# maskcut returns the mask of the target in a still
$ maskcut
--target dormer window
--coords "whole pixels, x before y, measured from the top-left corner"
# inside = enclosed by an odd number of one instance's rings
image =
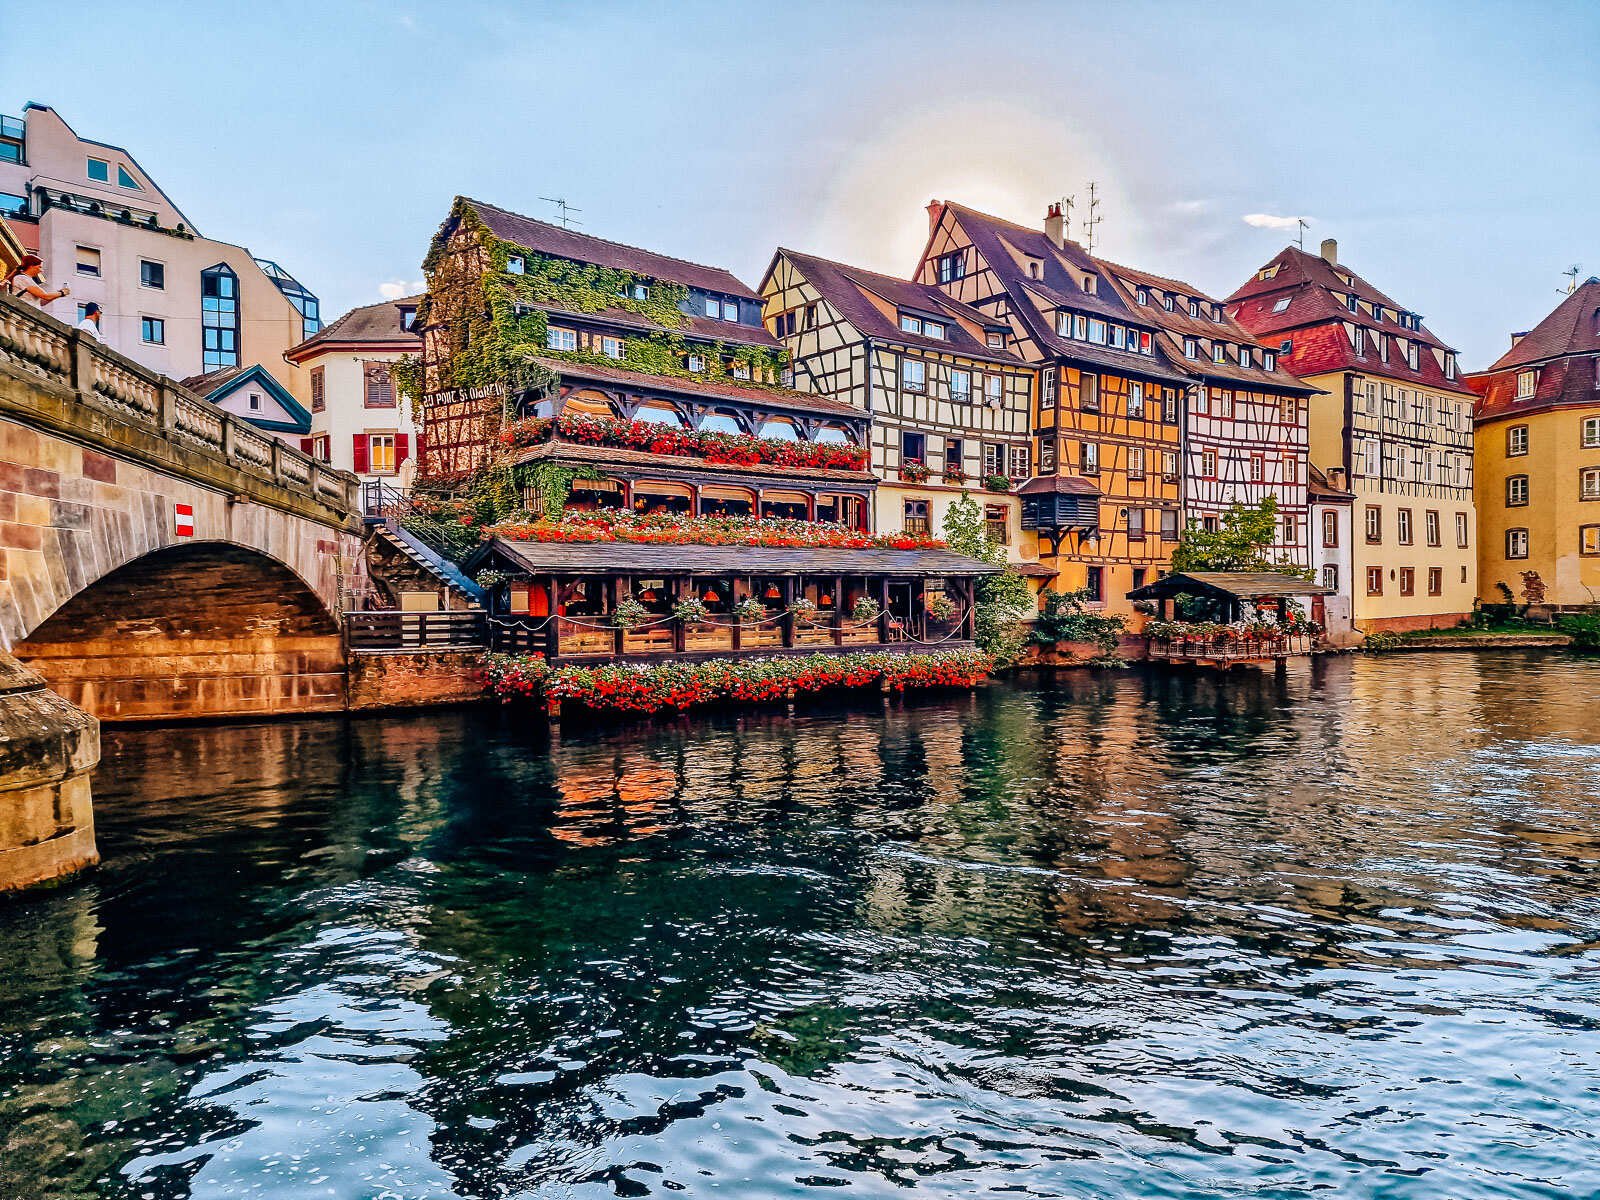
[[[639,301],[643,301],[649,298],[650,291],[649,286],[641,282],[634,282],[620,287],[618,294],[624,297]]]
[[[1276,354],[1271,351],[1262,351],[1262,369],[1266,371],[1271,372],[1275,370],[1276,362]]]
[[[1375,334],[1372,339],[1377,349],[1381,361],[1387,362],[1389,357],[1388,348],[1388,339],[1381,335]]]
[[[1030,260],[1028,266],[1030,278],[1037,280],[1040,276],[1040,265],[1038,261]]]
[[[1085,276],[1082,282],[1082,290],[1087,294],[1093,295],[1096,294],[1097,282],[1097,277],[1091,274]]]
[[[1191,359],[1195,359],[1198,354],[1198,342],[1193,338],[1184,338],[1184,353],[1186,358]]]
[[[1530,370],[1517,373],[1517,390],[1516,395],[1519,400],[1532,398],[1535,392],[1536,372]]]
[[[943,323],[929,320],[924,320],[923,325],[923,335],[931,339],[944,340],[946,335],[946,328]]]
[[[920,335],[923,330],[921,318],[903,312],[899,317],[899,326],[902,331]]]
[[[1148,306],[1150,302],[1150,294],[1147,287],[1139,286],[1136,293],[1137,303],[1143,306]]]
[[[1446,353],[1444,357],[1444,372],[1447,379],[1454,380],[1456,377],[1456,361],[1454,353]]]
[[[1239,351],[1239,366],[1248,368],[1252,366],[1252,356],[1249,347],[1241,347]]]
[[[1365,329],[1361,326],[1354,326],[1351,333],[1354,350],[1357,356],[1364,356],[1365,352]]]
[[[1188,313],[1191,318],[1199,318],[1200,314],[1200,306],[1198,301],[1191,299],[1188,303]]]
[[[1359,313],[1359,298],[1353,293],[1346,296],[1345,300],[1347,308],[1351,313]]]
[[[1218,342],[1213,345],[1212,359],[1214,363],[1220,364],[1226,362],[1226,348],[1224,343]]]
[[[990,348],[1003,349],[1005,345],[1005,334],[997,331],[991,331],[986,334],[986,345]]]
[[[1221,323],[1223,319],[1223,308],[1219,305],[1213,305],[1211,311],[1211,320],[1216,323]]]
[[[1380,324],[1383,322],[1385,310],[1381,304],[1373,304],[1372,309],[1373,319]]]
[[[1419,369],[1419,348],[1417,342],[1410,342],[1406,344],[1405,352],[1408,365],[1411,370],[1415,371]]]
[[[1266,281],[1272,279],[1278,271],[1278,264],[1273,264],[1259,270],[1257,278],[1261,281]]]
[[[704,373],[706,366],[706,361],[704,355],[691,353],[687,357],[687,369],[692,373]]]
[[[1292,296],[1284,296],[1277,300],[1272,309],[1273,314],[1280,314],[1287,310],[1292,300]]]
[[[401,330],[408,332],[412,330],[415,324],[416,312],[415,306],[405,306],[398,309]]]
[[[1170,312],[1175,311],[1175,302],[1174,297],[1170,294],[1163,294],[1162,301],[1164,310]]]
[[[525,273],[525,263],[523,257],[518,255],[511,255],[507,257],[506,268],[507,273],[520,275]]]

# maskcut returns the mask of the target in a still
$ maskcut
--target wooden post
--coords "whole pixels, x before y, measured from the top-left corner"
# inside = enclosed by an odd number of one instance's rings
[[[560,655],[560,586],[555,576],[551,576],[546,584],[549,614],[545,631],[546,635],[546,661],[554,663]]]
[[[915,585],[912,604],[913,610],[910,616],[912,635],[919,640],[928,640],[927,615],[927,577],[918,575]]]
[[[794,598],[796,581],[793,576],[785,576],[782,585],[782,602],[784,606],[784,613],[780,623],[781,641],[784,648],[793,648],[794,644],[795,618],[791,608]]]
[[[890,586],[888,576],[881,576],[879,582],[879,598],[878,626],[879,644],[886,644],[889,640],[889,625],[891,617],[889,608],[890,592]]]
[[[842,646],[844,633],[843,622],[844,603],[843,576],[835,575],[833,593],[835,603],[832,622],[833,638],[835,646]]]
[[[729,588],[730,614],[732,619],[730,623],[732,650],[738,653],[742,648],[742,620],[736,610],[739,602],[739,582],[737,577],[729,577]]]
[[[672,622],[672,631],[674,651],[680,654],[686,651],[686,625],[680,620],[674,618]],[[683,579],[675,578],[670,581],[670,592],[673,606],[682,598]],[[692,578],[690,582],[692,587]]]
[[[625,631],[620,624],[615,623],[621,591],[619,578],[613,575],[607,578],[606,585],[607,604],[613,625],[612,636],[612,651],[614,656],[620,657],[624,652]]]

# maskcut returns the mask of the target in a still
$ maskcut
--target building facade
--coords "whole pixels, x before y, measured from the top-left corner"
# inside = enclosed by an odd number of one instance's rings
[[[1279,363],[1324,394],[1311,397],[1309,431],[1311,461],[1326,473],[1342,469],[1354,498],[1355,535],[1352,551],[1354,621],[1361,631],[1451,627],[1470,615],[1477,592],[1477,519],[1473,496],[1472,394],[1457,369],[1455,353],[1425,327],[1419,314],[1402,308],[1338,260],[1337,244],[1329,239],[1318,256],[1288,246],[1228,298],[1229,313],[1276,354]]]
[[[1343,472],[1335,469],[1330,478],[1312,464],[1308,469],[1308,487],[1310,564],[1314,580],[1332,593],[1313,602],[1313,618],[1325,628],[1327,638],[1335,644],[1346,644],[1354,639],[1352,580],[1353,508],[1355,496],[1343,487]]]
[[[1036,550],[1021,535],[1019,486],[1032,475],[1033,369],[1012,349],[1008,324],[954,300],[934,286],[894,278],[787,249],[778,250],[761,283],[767,327],[785,345],[795,388],[842,401],[871,417],[871,467],[878,480],[875,527],[938,537],[951,504],[966,494],[981,504],[989,536],[1004,544],[1012,562],[1036,564]]]
[[[1009,345],[1039,372],[1033,421],[1033,476],[1018,488],[1022,503],[1021,520],[1040,562],[1053,572],[1057,589],[1088,592],[1091,602],[1112,612],[1133,612],[1125,593],[1151,580],[1166,567],[1177,540],[1181,517],[1180,429],[1182,392],[1190,380],[1166,358],[1154,316],[1129,303],[1098,262],[1066,237],[1062,213],[1052,207],[1041,228],[1028,228],[953,203],[936,201],[929,206],[929,237],[915,276],[1008,328]]]
[[[1270,498],[1278,509],[1278,537],[1271,551],[1275,558],[1304,566],[1311,561],[1308,496],[1308,398],[1316,391],[1281,367],[1275,350],[1260,343],[1227,314],[1224,303],[1183,282],[1103,261],[1100,267],[1119,284],[1125,300],[1149,315],[1162,327],[1161,343],[1168,358],[1192,378],[1182,397],[1181,466],[1183,521],[1215,530],[1232,504],[1255,506]]]
[[[244,419],[275,438],[302,449],[311,428],[311,414],[271,375],[258,364],[247,367],[231,367],[183,379],[181,384],[226,412]]]
[[[53,316],[75,324],[87,302],[102,305],[101,337],[108,346],[147,367],[177,379],[259,364],[303,404],[308,396],[305,375],[282,355],[321,327],[317,298],[277,264],[254,258],[246,248],[205,238],[127,150],[79,137],[52,108],[29,103],[20,118],[0,116],[0,210],[28,249],[42,257],[51,290],[67,285],[72,293],[47,307]]]
[[[1486,371],[1468,379],[1478,398],[1476,411],[1480,597],[1487,603],[1526,602],[1538,595],[1543,605],[1565,609],[1600,606],[1600,278],[1590,277],[1530,332],[1514,335],[1512,347]]]
[[[364,484],[405,492],[413,467],[417,436],[411,398],[404,396],[392,376],[392,365],[403,357],[420,355],[422,341],[412,327],[421,297],[411,297],[355,308],[286,352],[286,358],[307,373],[309,396],[309,425],[302,447],[324,462],[359,475]],[[367,486],[369,509],[381,501],[383,494]]]

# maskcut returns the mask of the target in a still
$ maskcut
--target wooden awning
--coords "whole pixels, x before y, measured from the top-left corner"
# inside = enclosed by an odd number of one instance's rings
[[[947,549],[843,549],[820,547],[768,547],[737,545],[541,542],[495,538],[476,551],[464,568],[473,573],[492,557],[531,575],[591,575],[604,576],[718,574],[775,576],[788,575],[874,575],[912,577],[971,577],[997,574],[1001,568]]]
[[[1169,574],[1125,594],[1129,600],[1162,600],[1181,594],[1220,596],[1238,600],[1271,597],[1332,595],[1334,590],[1293,575],[1279,572],[1193,572]]]

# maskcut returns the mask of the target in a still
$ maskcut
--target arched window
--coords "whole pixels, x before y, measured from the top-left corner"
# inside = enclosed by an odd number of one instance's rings
[[[684,422],[680,414],[674,409],[668,406],[659,404],[647,404],[639,407],[634,414],[634,421],[657,424],[670,427],[679,428],[684,427]]]
[[[239,341],[240,319],[237,275],[225,264],[220,263],[201,272],[203,351],[203,368],[207,372],[221,368],[240,365]]]
[[[760,426],[759,434],[762,438],[793,441],[800,440],[798,430],[792,421],[784,418],[770,418]]]
[[[814,442],[844,445],[854,444],[848,434],[843,428],[833,425],[827,425],[819,428],[814,437]]]
[[[616,405],[604,392],[589,387],[572,390],[562,401],[561,412],[566,413],[608,417],[616,417],[620,415]]]
[[[744,432],[735,417],[729,413],[720,411],[714,411],[706,414],[702,419],[699,428],[703,432],[739,435]]]

